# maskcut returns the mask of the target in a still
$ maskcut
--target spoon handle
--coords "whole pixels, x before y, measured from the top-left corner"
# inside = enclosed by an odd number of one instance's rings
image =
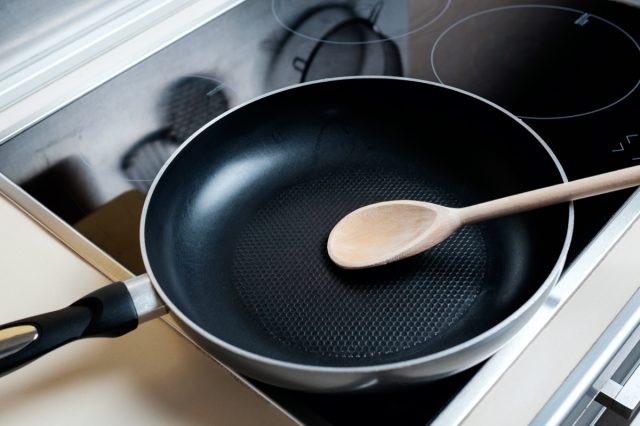
[[[597,175],[526,192],[482,203],[459,209],[459,213],[462,224],[468,224],[552,205],[615,191],[635,186],[640,185],[640,166],[631,167]]]

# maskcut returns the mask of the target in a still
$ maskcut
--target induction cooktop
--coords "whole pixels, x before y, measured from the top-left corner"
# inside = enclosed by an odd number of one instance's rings
[[[392,0],[247,0],[69,105],[0,146],[0,170],[65,220],[84,232],[87,218],[127,192],[143,196],[161,165],[193,131],[227,109],[272,90],[307,81],[336,76],[363,75],[400,76],[443,83],[480,95],[511,111],[542,136],[556,155],[571,180],[640,163],[640,9],[612,1],[581,0],[527,1],[508,0]],[[307,424],[429,424],[476,372],[478,367],[437,382],[383,394],[345,395],[315,395],[255,384]],[[629,197],[631,189],[575,203],[575,228],[568,263],[578,255]],[[140,217],[141,202],[128,202],[118,219]],[[137,244],[135,237],[122,243],[136,252]],[[109,250],[94,232],[85,235]],[[111,251],[117,259],[121,252]]]

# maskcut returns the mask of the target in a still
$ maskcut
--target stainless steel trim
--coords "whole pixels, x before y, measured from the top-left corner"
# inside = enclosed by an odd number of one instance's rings
[[[608,380],[607,382],[596,396],[596,401],[620,415],[626,419],[630,419],[637,411],[640,406],[640,368],[637,368],[624,386],[619,384],[613,380]]]
[[[640,216],[640,192],[638,189],[619,210],[593,240],[570,266],[560,279],[558,283],[551,291],[544,304],[513,340],[489,360],[439,415],[432,425],[451,425],[460,424],[468,416],[487,393],[492,389],[502,376],[527,348],[527,347],[545,327],[553,317],[579,288],[585,280],[597,267],[613,247]]]
[[[2,329],[0,331],[0,360],[23,349],[33,342],[38,338],[38,331],[36,327],[32,325],[20,325]]]
[[[155,291],[148,276],[146,274],[124,281],[124,282],[130,294],[137,312],[139,324],[159,317],[169,312],[167,307],[162,301]]]
[[[0,85],[0,144],[112,78],[242,2],[243,0],[165,0],[161,2],[153,1],[140,1],[137,6],[106,20],[87,34],[62,45],[54,52],[47,52],[48,61],[27,66],[4,78],[5,82]]]
[[[532,424],[539,425],[573,424],[578,418],[597,393],[605,392],[601,398],[604,402],[609,394],[612,405],[620,389],[614,392],[609,379],[623,361],[640,340],[640,290],[638,290],[618,315],[589,352],[574,369],[561,386],[534,419]],[[612,393],[606,393],[608,388]]]
[[[108,278],[114,281],[120,281],[132,278],[133,274],[79,233],[36,200],[11,181],[7,177],[0,173],[0,194],[30,217]]]
[[[69,35],[51,48],[44,51],[28,51],[30,59],[18,63],[0,74],[0,97],[3,107],[8,107],[65,71],[73,68],[142,31],[145,27],[184,6],[186,0],[166,0],[162,1],[146,0],[139,0],[118,5],[108,4],[88,15],[81,21],[76,21]]]

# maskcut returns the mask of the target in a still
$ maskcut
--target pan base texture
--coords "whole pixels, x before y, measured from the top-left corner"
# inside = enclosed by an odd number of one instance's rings
[[[379,169],[339,170],[306,180],[285,189],[256,210],[238,239],[233,258],[232,277],[238,296],[246,308],[273,339],[291,350],[308,354],[310,358],[332,364],[359,360],[363,362],[423,351],[425,345],[447,333],[468,311],[487,283],[487,250],[482,226],[467,226],[441,244],[422,254],[391,265],[366,270],[350,271],[341,269],[332,263],[326,252],[326,243],[329,232],[341,217],[358,207],[375,202],[399,199],[412,199],[432,202],[455,207],[461,204],[452,195],[430,183],[427,179]]]

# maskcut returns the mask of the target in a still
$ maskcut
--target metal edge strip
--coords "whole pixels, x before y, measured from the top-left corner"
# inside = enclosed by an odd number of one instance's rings
[[[37,223],[40,227],[62,243],[101,273],[113,281],[127,280],[133,277],[132,273],[68,224],[23,190],[0,172],[0,195],[14,205]],[[279,404],[243,377],[227,367],[199,346],[183,332],[177,324],[165,317],[159,318],[187,341],[212,360],[223,367],[238,381],[260,396],[296,424],[302,425],[301,421],[296,418]]]
[[[640,290],[637,290],[632,298],[627,303],[590,350],[584,357],[532,421],[532,425],[555,425],[568,421],[573,424],[580,413],[574,411],[578,407],[580,399],[592,389],[598,390],[598,380],[606,370],[614,370],[610,365],[611,361],[620,355],[627,355],[640,339],[638,327],[640,323]],[[622,354],[618,352],[625,346],[627,350]],[[615,371],[608,371],[610,376]],[[595,397],[595,392],[590,397]],[[629,341],[634,345],[628,345]],[[568,416],[574,417],[568,420]]]
[[[0,73],[0,97],[3,101],[3,109],[18,101],[23,96],[27,95],[24,90],[24,86],[28,86],[31,92],[37,90],[37,84],[28,84],[28,82],[38,80],[42,81],[42,77],[55,78],[57,68],[60,74],[83,63],[88,59],[85,55],[95,56],[101,53],[99,45],[104,49],[115,46],[157,22],[175,10],[185,5],[178,4],[191,0],[134,0],[123,4],[120,8],[107,10],[104,15],[100,15],[96,22],[92,22],[87,26],[82,26],[77,31],[49,49],[33,53],[29,58]]]
[[[124,25],[117,31],[114,30],[104,42],[96,45],[94,51],[79,48],[76,55],[72,55],[66,58],[51,71],[51,75],[44,75],[37,81],[26,80],[11,89],[23,94],[18,101],[7,99],[4,105],[0,105],[0,145],[16,135],[109,80],[137,64],[167,46],[243,2],[244,0],[192,0],[167,14],[157,11],[154,15],[158,18],[146,17],[152,21],[141,26],[137,32]],[[176,5],[168,4],[166,8]]]
[[[108,278],[114,281],[126,280],[135,276],[111,257],[61,219],[39,202],[28,194],[0,172],[0,194],[36,222],[44,229]]]
[[[438,415],[432,424],[433,426],[457,425],[462,423],[516,361],[544,328],[598,266],[626,232],[640,216],[640,190],[636,190],[592,241],[574,261],[564,273],[547,298],[544,304],[528,323],[516,336],[512,341],[491,358],[487,362]]]

